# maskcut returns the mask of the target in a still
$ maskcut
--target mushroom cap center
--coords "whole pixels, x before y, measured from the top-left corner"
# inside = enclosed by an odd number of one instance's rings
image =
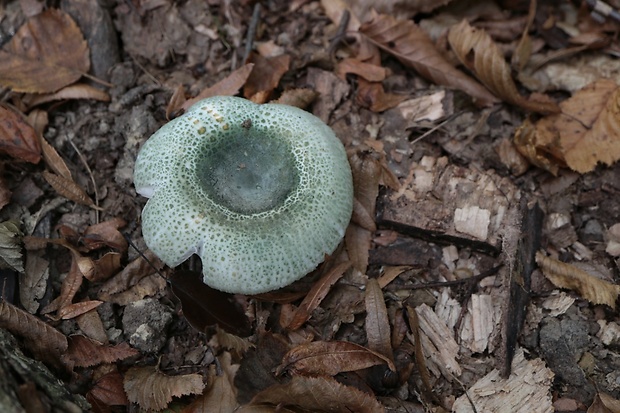
[[[205,143],[196,168],[198,180],[206,194],[216,203],[236,213],[249,215],[268,211],[281,206],[289,195],[298,185],[299,175],[293,151],[286,141],[255,127],[234,129],[214,143]]]

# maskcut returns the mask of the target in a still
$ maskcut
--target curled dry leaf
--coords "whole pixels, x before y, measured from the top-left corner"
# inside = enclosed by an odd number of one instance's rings
[[[616,301],[620,292],[620,286],[603,280],[588,273],[572,265],[545,256],[543,252],[540,251],[536,253],[536,262],[541,268],[544,275],[558,288],[567,288],[575,291],[582,297],[595,304],[606,304],[615,310]]]
[[[497,102],[497,98],[475,80],[455,68],[442,56],[426,33],[410,20],[400,20],[388,15],[374,15],[372,19],[360,27],[360,32],[398,59],[405,65],[414,69],[423,77],[437,84],[461,90],[468,94],[481,105],[489,105]]]
[[[269,58],[263,57],[257,54],[252,54],[249,60],[254,63],[254,67],[250,74],[244,87],[244,97],[256,103],[264,103],[268,101],[271,94],[278,85],[282,76],[289,70],[290,62],[290,56],[286,55],[281,55]]]
[[[338,281],[351,266],[351,262],[347,261],[347,262],[340,263],[332,268],[315,283],[314,284],[296,311],[287,327],[288,330],[295,330],[301,327],[310,317],[312,313],[319,305],[331,289],[332,286]]]
[[[391,343],[391,334],[390,325],[383,293],[376,278],[369,278],[366,287],[365,303],[367,315],[366,314],[365,326],[368,344],[368,348],[387,357],[390,361],[394,359]]]
[[[231,354],[225,351],[221,356],[218,357],[220,363],[219,372],[213,364],[209,366],[208,385],[204,393],[191,404],[183,413],[222,412],[220,413],[231,412],[236,412],[239,405],[236,400],[237,396],[237,392],[234,383],[234,378],[240,365],[231,363]]]
[[[118,229],[126,226],[126,221],[117,217],[88,227],[84,232],[84,236],[82,241],[89,250],[97,249],[106,246],[113,248],[123,253],[127,251],[128,244],[125,238]]]
[[[113,371],[99,378],[95,383],[92,389],[87,394],[87,400],[93,405],[99,404],[97,402],[102,403],[108,406],[120,406],[127,405],[129,402],[123,388],[123,378],[119,371]]]
[[[294,376],[289,383],[274,385],[258,393],[251,401],[251,405],[270,404],[276,406],[285,406],[297,407],[306,411],[338,413],[348,413],[352,412],[363,413],[385,413],[384,407],[374,397],[353,387],[346,386],[329,377],[314,377]]]
[[[23,160],[35,164],[39,162],[41,158],[41,146],[38,138],[32,126],[18,113],[10,109],[0,106],[0,151],[9,155],[17,159]]]
[[[386,363],[391,370],[396,371],[393,363],[388,357],[352,342],[338,341],[317,341],[297,346],[287,352],[283,359],[281,365],[276,369],[276,374],[281,374],[285,371],[292,371],[297,374],[314,375],[335,375],[342,372],[355,371]]]
[[[513,80],[510,67],[504,58],[499,48],[491,38],[484,30],[474,28],[465,20],[464,20],[450,29],[448,36],[448,40],[452,48],[459,59],[485,86],[504,101],[518,106],[525,110],[546,114],[559,112],[558,106],[552,102],[537,101],[529,100],[520,95]]]
[[[155,410],[157,411],[165,409],[174,397],[179,397],[184,395],[199,394],[203,391],[205,386],[201,375],[197,374],[191,374],[175,376],[168,376],[162,373],[155,367],[132,367],[126,373],[124,379],[124,388],[128,398],[132,403],[136,403],[145,410]]]
[[[41,310],[41,314],[48,314],[59,309],[59,316],[62,309],[72,304],[73,299],[77,293],[82,284],[85,272],[89,274],[94,271],[94,265],[89,257],[82,257],[78,251],[69,247],[72,255],[72,260],[71,267],[67,275],[62,282],[60,295]]]
[[[388,71],[386,68],[369,63],[363,62],[354,58],[346,58],[339,62],[336,69],[336,73],[341,79],[346,80],[346,74],[350,73],[355,74],[371,82],[381,82],[387,77]]]
[[[64,320],[71,319],[79,316],[83,314],[96,308],[103,303],[102,301],[94,300],[87,301],[71,304],[63,307],[59,309],[58,313],[58,317]]]
[[[620,159],[620,88],[613,80],[601,79],[576,92],[574,96],[560,104],[563,113],[553,117],[553,128],[559,137],[560,150],[567,165],[576,172],[585,173],[594,170],[598,162],[610,165]]]
[[[84,73],[88,72],[90,65],[88,46],[79,28],[69,15],[57,9],[50,9],[28,19],[25,24],[20,27],[15,35],[0,51],[0,84],[18,92],[37,93],[54,92],[78,80]]]

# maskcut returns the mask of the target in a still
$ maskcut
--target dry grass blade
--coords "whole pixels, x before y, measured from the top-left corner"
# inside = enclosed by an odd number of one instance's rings
[[[393,55],[407,66],[412,68],[425,78],[437,84],[462,90],[468,94],[481,105],[489,105],[498,102],[497,98],[476,81],[452,66],[439,52],[427,34],[412,21],[408,20],[400,20],[388,15],[375,15],[370,21],[362,25],[360,32],[369,38],[383,49]]]
[[[43,177],[60,195],[76,203],[90,207],[97,210],[103,210],[101,207],[96,206],[92,200],[81,187],[77,185],[74,181],[52,173],[47,171],[43,171]]]
[[[557,287],[570,289],[575,291],[582,297],[595,304],[605,304],[615,309],[617,299],[620,292],[620,286],[603,280],[592,275],[572,265],[547,257],[540,250],[536,255],[536,262],[541,268],[545,276]]]
[[[547,114],[560,112],[558,106],[552,102],[544,102],[530,101],[520,95],[513,80],[510,67],[504,58],[500,50],[489,35],[483,30],[474,28],[465,20],[464,20],[450,29],[448,36],[449,43],[459,59],[468,69],[472,71],[481,82],[497,96],[506,102],[516,105],[525,110]]]
[[[18,92],[39,93],[54,92],[78,80],[84,73],[88,72],[90,65],[88,46],[79,28],[69,15],[57,9],[50,9],[29,19],[25,24],[20,27],[15,35],[0,51],[0,84],[9,87]]]
[[[184,395],[199,394],[203,391],[205,386],[201,375],[197,374],[191,374],[175,376],[168,376],[163,374],[155,367],[132,367],[126,373],[124,379],[124,388],[128,398],[131,402],[136,403],[145,410],[154,410],[159,411],[165,409],[172,400],[173,397],[179,397]]]

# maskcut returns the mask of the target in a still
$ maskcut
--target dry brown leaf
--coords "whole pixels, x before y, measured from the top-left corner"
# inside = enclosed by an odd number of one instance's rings
[[[590,407],[588,408],[587,413],[620,413],[620,400],[616,399],[609,395],[605,393],[597,393],[594,401]]]
[[[88,46],[79,28],[69,15],[57,9],[50,9],[28,19],[25,24],[20,27],[15,35],[0,51],[0,84],[18,92],[39,93],[54,92],[78,80],[84,73],[88,72],[90,65]]]
[[[536,253],[536,262],[541,268],[543,273],[556,287],[570,289],[575,291],[582,297],[595,304],[606,304],[615,310],[616,301],[620,292],[620,286],[603,280],[588,273],[572,265],[545,256],[543,252],[540,251]]]
[[[90,99],[105,102],[110,102],[110,97],[108,93],[100,89],[90,85],[82,83],[77,84],[69,85],[53,93],[30,95],[28,99],[24,99],[24,103],[31,107],[37,106],[46,103],[59,100],[86,99]]]
[[[104,302],[96,300],[89,300],[91,301],[86,301],[67,305],[59,309],[58,314],[58,318],[65,320],[74,318],[79,316],[83,314],[96,308]]]
[[[236,412],[238,405],[236,398],[236,388],[234,384],[234,378],[239,366],[231,364],[231,354],[225,351],[221,356],[218,356],[221,371],[218,375],[216,368],[213,364],[209,366],[208,386],[204,393],[199,397],[188,407],[182,413],[221,413]]]
[[[144,257],[138,257],[125,266],[122,271],[105,283],[101,288],[100,296],[108,296],[122,292],[137,284],[140,280],[154,273],[155,269],[147,262],[147,260],[158,270],[162,269],[164,264],[158,259],[152,251],[147,249],[144,253]]]
[[[249,59],[251,63],[254,63],[254,67],[249,76],[244,86],[244,97],[256,103],[264,103],[268,101],[272,92],[278,85],[282,76],[288,71],[291,59],[289,55],[280,55],[275,57],[267,58],[261,56],[257,54],[252,54]]]
[[[84,236],[81,240],[88,249],[91,250],[97,249],[106,246],[113,248],[121,252],[126,252],[128,245],[127,241],[119,230],[126,225],[126,221],[121,218],[117,217],[88,227],[84,232]]]
[[[368,348],[383,355],[393,362],[394,358],[391,343],[391,336],[390,325],[383,293],[378,283],[377,279],[369,278],[366,286],[365,305],[367,314],[365,321],[365,327],[367,338],[367,344]]]
[[[277,100],[270,102],[271,103],[283,104],[297,107],[301,109],[305,109],[319,96],[318,92],[312,89],[306,88],[296,88],[294,89],[289,89],[285,90],[282,94]]]
[[[240,337],[231,333],[229,333],[221,328],[216,323],[216,333],[213,337],[217,340],[217,344],[224,349],[232,351],[233,353],[241,356],[248,350],[255,346],[248,339]]]
[[[117,406],[128,405],[129,402],[123,388],[123,378],[119,371],[113,371],[99,378],[87,394],[87,399],[92,405],[97,403],[93,403],[92,398],[94,398],[99,402],[104,404],[107,406]]]
[[[26,251],[25,271],[23,275],[20,279],[19,288],[20,303],[30,314],[35,314],[40,306],[39,301],[45,294],[47,287],[47,283],[49,276],[49,262],[43,258],[38,253],[31,251]]]
[[[82,205],[88,206],[94,209],[103,210],[97,206],[81,187],[74,182],[74,181],[47,171],[43,171],[43,177],[58,194],[72,201]]]
[[[380,288],[384,288],[401,274],[406,271],[413,267],[407,266],[386,266],[383,272],[377,279]]]
[[[561,150],[567,165],[576,172],[585,173],[594,170],[598,162],[610,165],[620,159],[620,89],[614,81],[607,79],[601,79],[589,85],[577,92],[569,99],[559,104],[563,112],[555,117],[554,127],[558,131]]]
[[[362,228],[369,231],[373,232],[377,229],[374,217],[370,215],[369,211],[361,204],[357,198],[354,198],[353,203],[353,211],[351,221],[358,225]]]
[[[89,338],[97,341],[104,344],[108,344],[108,337],[104,326],[99,313],[95,310],[91,310],[77,317],[76,318],[77,325],[82,333]]]
[[[474,28],[464,19],[462,22],[452,27],[448,34],[449,43],[459,59],[487,88],[504,101],[518,106],[525,110],[546,114],[560,112],[558,107],[554,102],[537,101],[529,100],[520,95],[513,80],[510,68],[499,48],[488,34],[482,29]]]
[[[35,164],[39,162],[41,158],[41,146],[33,128],[20,114],[11,109],[0,106],[0,152],[5,153],[17,159],[23,160]]]
[[[25,339],[28,348],[40,359],[55,365],[60,365],[59,361],[62,355],[67,351],[68,343],[66,336],[46,323],[24,311],[12,305],[4,300],[0,300],[0,327],[6,329],[12,333]]]
[[[225,78],[214,85],[202,91],[194,98],[190,99],[183,103],[182,107],[185,111],[192,105],[200,100],[210,97],[217,96],[231,96],[236,95],[246,82],[252,71],[254,66],[252,63],[248,63],[234,71]]]
[[[148,296],[152,296],[160,292],[165,290],[167,286],[166,281],[163,277],[158,274],[152,274],[145,277],[140,277],[138,281],[126,290],[116,294],[100,293],[99,298],[107,302],[123,306],[142,299]]]
[[[314,377],[294,376],[289,383],[274,385],[258,393],[251,401],[251,405],[269,404],[279,406],[287,406],[296,407],[309,411],[337,413],[382,413],[386,412],[376,398],[353,387],[346,386],[329,377]]]
[[[423,77],[437,84],[462,90],[468,94],[481,105],[488,105],[498,102],[497,98],[477,82],[454,67],[447,61],[437,49],[426,33],[410,20],[399,20],[389,15],[374,15],[372,19],[360,27],[360,32],[401,61],[405,65],[414,69]]]
[[[80,367],[90,367],[105,363],[113,363],[117,361],[124,360],[139,355],[139,351],[130,347],[127,343],[121,343],[114,346],[104,345],[100,343],[81,335],[69,336],[69,342],[67,355],[73,361],[75,366]]]
[[[287,327],[288,330],[295,330],[301,327],[310,317],[313,311],[315,310],[331,289],[335,282],[338,281],[351,266],[351,262],[348,261],[340,263],[332,268],[315,283],[310,290],[296,311],[291,321]]]
[[[82,269],[84,269],[88,272],[88,263],[91,259],[86,257],[81,257],[78,251],[72,248],[70,248],[72,255],[72,260],[71,267],[67,275],[62,282],[60,295],[41,310],[41,314],[48,314],[54,311],[60,310],[70,305],[82,284],[84,276]]]
[[[370,63],[363,62],[354,58],[345,58],[339,62],[336,68],[336,73],[342,80],[346,80],[346,75],[349,73],[355,74],[371,82],[381,82],[387,77],[388,71],[386,68]]]
[[[514,142],[515,146],[519,153],[525,157],[530,163],[547,171],[557,176],[560,168],[565,165],[560,152],[559,141],[559,137],[553,130],[553,121],[554,115],[541,119],[535,126],[530,119],[526,119],[520,127],[515,131]]]
[[[342,341],[317,341],[297,346],[286,353],[281,364],[276,371],[277,376],[285,371],[291,371],[298,374],[313,375],[335,375],[342,372],[354,371],[386,363],[391,370],[395,372],[395,367],[392,361],[386,356],[354,343]]]
[[[70,181],[72,178],[71,174],[66,164],[54,147],[47,142],[41,135],[39,135],[43,154],[43,158],[46,164],[53,172],[62,177]]]
[[[168,376],[162,373],[155,367],[132,367],[126,373],[124,379],[124,388],[128,398],[132,403],[136,403],[145,410],[162,410],[167,407],[174,397],[179,397],[184,395],[199,394],[203,391],[205,386],[201,375],[197,374],[191,374],[175,376]]]
[[[106,281],[107,280],[114,275],[120,271],[121,265],[121,260],[122,254],[117,252],[108,252],[99,259],[94,261],[95,271],[91,278],[89,278],[89,281],[96,282]]]
[[[412,341],[414,345],[414,355],[417,369],[418,369],[423,386],[424,395],[426,396],[427,400],[434,400],[435,398],[434,394],[432,391],[433,388],[431,384],[430,374],[426,362],[426,358],[423,350],[421,338],[421,331],[419,323],[419,318],[415,309],[407,305],[407,316],[411,332],[410,341]]]

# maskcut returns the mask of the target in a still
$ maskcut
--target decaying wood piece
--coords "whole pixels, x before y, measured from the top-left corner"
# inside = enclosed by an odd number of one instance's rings
[[[494,412],[531,413],[550,413],[554,411],[552,404],[552,398],[549,390],[553,380],[554,375],[541,359],[525,360],[523,350],[519,349],[515,355],[512,366],[512,373],[508,379],[501,379],[499,370],[495,369],[477,382],[467,390],[467,394],[460,397],[456,400],[452,408],[453,413]],[[475,405],[475,410],[471,407]]]
[[[507,179],[503,178],[491,171],[480,171],[471,166],[467,168],[451,164],[446,157],[436,158],[425,156],[417,163],[412,164],[409,183],[396,193],[386,193],[380,198],[378,224],[409,235],[443,243],[449,243],[474,249],[489,254],[496,255],[500,252],[503,232],[515,215],[521,194],[519,190]]]
[[[502,334],[503,360],[497,360],[502,363],[501,369],[503,378],[509,377],[511,370],[511,366],[517,343],[517,339],[525,319],[527,305],[530,299],[531,275],[535,267],[535,255],[540,247],[541,239],[541,231],[543,219],[543,212],[537,203],[528,208],[525,202],[522,202],[522,215],[521,234],[513,260],[514,264],[510,266],[508,288],[509,288],[508,301],[505,307],[505,318]]]

